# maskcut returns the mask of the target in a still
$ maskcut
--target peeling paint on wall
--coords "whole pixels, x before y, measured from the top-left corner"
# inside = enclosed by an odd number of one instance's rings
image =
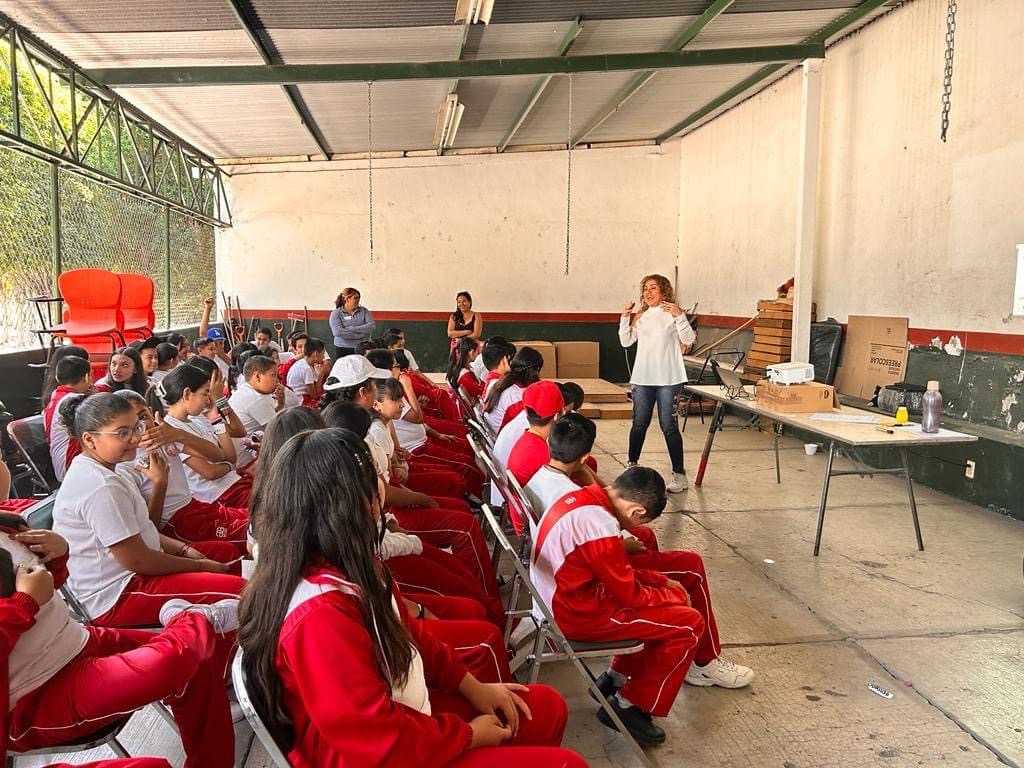
[[[963,352],[963,346],[958,335],[953,335],[948,342],[943,348],[947,354],[954,356],[960,356]]]

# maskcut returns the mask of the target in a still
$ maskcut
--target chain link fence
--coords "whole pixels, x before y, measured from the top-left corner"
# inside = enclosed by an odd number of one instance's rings
[[[58,221],[61,270],[89,267],[144,274],[154,279],[156,325],[159,330],[199,323],[203,297],[215,294],[214,227],[102,183],[68,171],[58,170],[58,196],[54,199],[50,164],[11,150],[0,148],[0,352],[28,348],[38,343],[31,331],[40,324],[28,297],[52,294],[55,283],[54,264],[54,225]]]

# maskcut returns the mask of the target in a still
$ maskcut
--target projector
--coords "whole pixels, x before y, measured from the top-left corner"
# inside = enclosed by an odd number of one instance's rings
[[[814,367],[808,363],[789,362],[770,365],[767,368],[767,377],[772,383],[786,385],[799,384],[814,380]]]

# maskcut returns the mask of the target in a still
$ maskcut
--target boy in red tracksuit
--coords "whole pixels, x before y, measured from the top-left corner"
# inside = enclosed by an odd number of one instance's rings
[[[594,485],[579,489],[560,471],[550,467],[533,492],[553,490],[560,482],[564,492],[547,506],[532,549],[532,578],[563,632],[571,639],[596,642],[620,639],[641,639],[645,645],[643,652],[614,658],[610,669],[601,675],[597,684],[638,742],[649,745],[664,742],[664,731],[650,719],[667,715],[683,681],[700,686],[744,687],[754,678],[750,669],[719,658],[720,649],[703,564],[696,553],[650,551],[640,542],[632,542],[629,555],[621,531],[635,526],[637,520],[657,518],[665,505],[664,480],[650,468],[630,467],[607,489]],[[553,430],[553,456],[566,449]],[[597,717],[606,725],[612,725],[602,708]],[[579,451],[574,463],[581,465],[587,451]]]

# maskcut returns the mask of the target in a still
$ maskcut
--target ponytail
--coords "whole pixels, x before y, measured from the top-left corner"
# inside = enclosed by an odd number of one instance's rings
[[[543,367],[544,360],[541,354],[531,347],[522,347],[512,359],[509,370],[489,391],[487,396],[484,410],[489,413],[493,411],[505,390],[514,385],[525,387],[540,380],[540,372]]]
[[[458,391],[460,378],[463,370],[467,368],[469,355],[477,348],[477,341],[468,337],[463,337],[454,348],[452,352],[447,375],[447,380],[453,390]]]
[[[154,413],[164,416],[167,407],[178,403],[182,398],[186,390],[194,392],[209,382],[210,378],[201,368],[191,365],[177,366],[171,371],[159,382],[150,388],[146,396],[147,404]]]

